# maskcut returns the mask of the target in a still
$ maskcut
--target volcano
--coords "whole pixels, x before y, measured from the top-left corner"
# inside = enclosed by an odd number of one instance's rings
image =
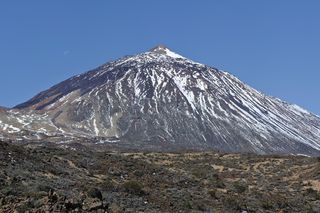
[[[40,141],[44,135],[50,136],[55,135],[74,137],[93,138],[100,138],[99,143],[114,144],[118,146],[135,147],[142,150],[147,147],[157,150],[174,150],[178,149],[201,150],[215,149],[230,152],[252,152],[262,154],[278,153],[283,154],[320,155],[320,118],[296,105],[287,103],[279,99],[268,96],[252,88],[230,74],[209,66],[192,61],[172,51],[163,45],[159,45],[149,51],[132,56],[128,56],[105,64],[95,69],[68,79],[40,93],[27,102],[18,105],[5,114],[17,119],[13,124],[8,118],[7,131],[10,126],[16,129],[15,134],[27,131],[32,134],[41,130],[42,136],[37,135]],[[1,122],[2,131],[5,124]]]

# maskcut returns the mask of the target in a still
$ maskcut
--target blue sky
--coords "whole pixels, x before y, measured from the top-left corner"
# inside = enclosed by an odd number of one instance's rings
[[[86,0],[57,0],[53,1],[37,0],[20,1],[12,0],[0,2],[0,106],[13,106],[30,98],[37,93],[69,77],[89,70],[103,63],[120,57],[145,51],[158,44],[164,44],[174,51],[194,60],[229,72],[251,86],[267,94],[301,106],[320,116],[320,1],[312,0],[305,1],[299,0],[227,0],[223,1],[211,0],[163,0],[159,1],[141,0],[137,1],[127,0],[90,1]]]

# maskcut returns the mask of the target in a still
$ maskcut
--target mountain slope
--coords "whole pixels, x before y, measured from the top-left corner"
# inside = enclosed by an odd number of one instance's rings
[[[17,106],[15,109],[34,110],[38,113],[45,113],[52,123],[59,131],[87,137],[99,136],[112,139],[128,146],[135,146],[142,147],[152,145],[162,147],[183,148],[203,150],[212,148],[227,151],[234,151],[264,153],[289,153],[313,155],[320,155],[320,118],[306,111],[295,105],[291,105],[280,100],[263,94],[243,83],[231,74],[194,62],[179,55],[162,46],[158,46],[147,52],[123,58],[103,65],[89,72],[68,79],[37,95],[30,100]]]

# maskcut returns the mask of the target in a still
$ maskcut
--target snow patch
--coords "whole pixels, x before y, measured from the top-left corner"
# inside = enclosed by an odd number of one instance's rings
[[[303,114],[309,114],[311,113],[306,110],[295,104],[289,106],[294,110],[299,112]]]
[[[183,58],[184,60],[184,57],[176,53],[169,50],[170,49],[165,49],[166,55],[173,58]]]
[[[97,123],[95,122],[97,122],[95,118],[93,121],[94,130],[97,137],[99,134],[99,130],[97,126]]]

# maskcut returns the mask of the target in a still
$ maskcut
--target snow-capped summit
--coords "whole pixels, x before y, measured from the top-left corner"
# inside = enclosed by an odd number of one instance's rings
[[[165,45],[159,44],[161,45],[158,45],[154,47],[151,49],[150,48],[150,52],[155,52],[163,54],[166,54],[168,50],[169,51],[170,51]]]
[[[159,45],[155,47],[150,50],[150,52],[155,53],[162,54],[170,57],[177,58],[184,58],[184,57],[170,50],[170,49],[163,45]]]
[[[207,150],[214,149],[226,151],[266,153],[289,153],[311,155],[320,155],[320,118],[299,107],[265,95],[245,84],[230,74],[208,66],[196,63],[173,52],[162,44],[146,52],[110,62],[90,71],[66,80],[40,93],[30,100],[17,106],[17,109],[32,110],[37,113],[32,122],[27,123],[27,117],[20,118],[25,123],[18,128],[33,131],[39,127],[39,123],[44,123],[43,134],[51,134],[55,131],[63,135],[77,135],[85,138],[102,137],[101,143],[107,142],[111,137],[118,147],[164,150],[185,149]],[[3,127],[7,127],[13,124],[2,124]]]

